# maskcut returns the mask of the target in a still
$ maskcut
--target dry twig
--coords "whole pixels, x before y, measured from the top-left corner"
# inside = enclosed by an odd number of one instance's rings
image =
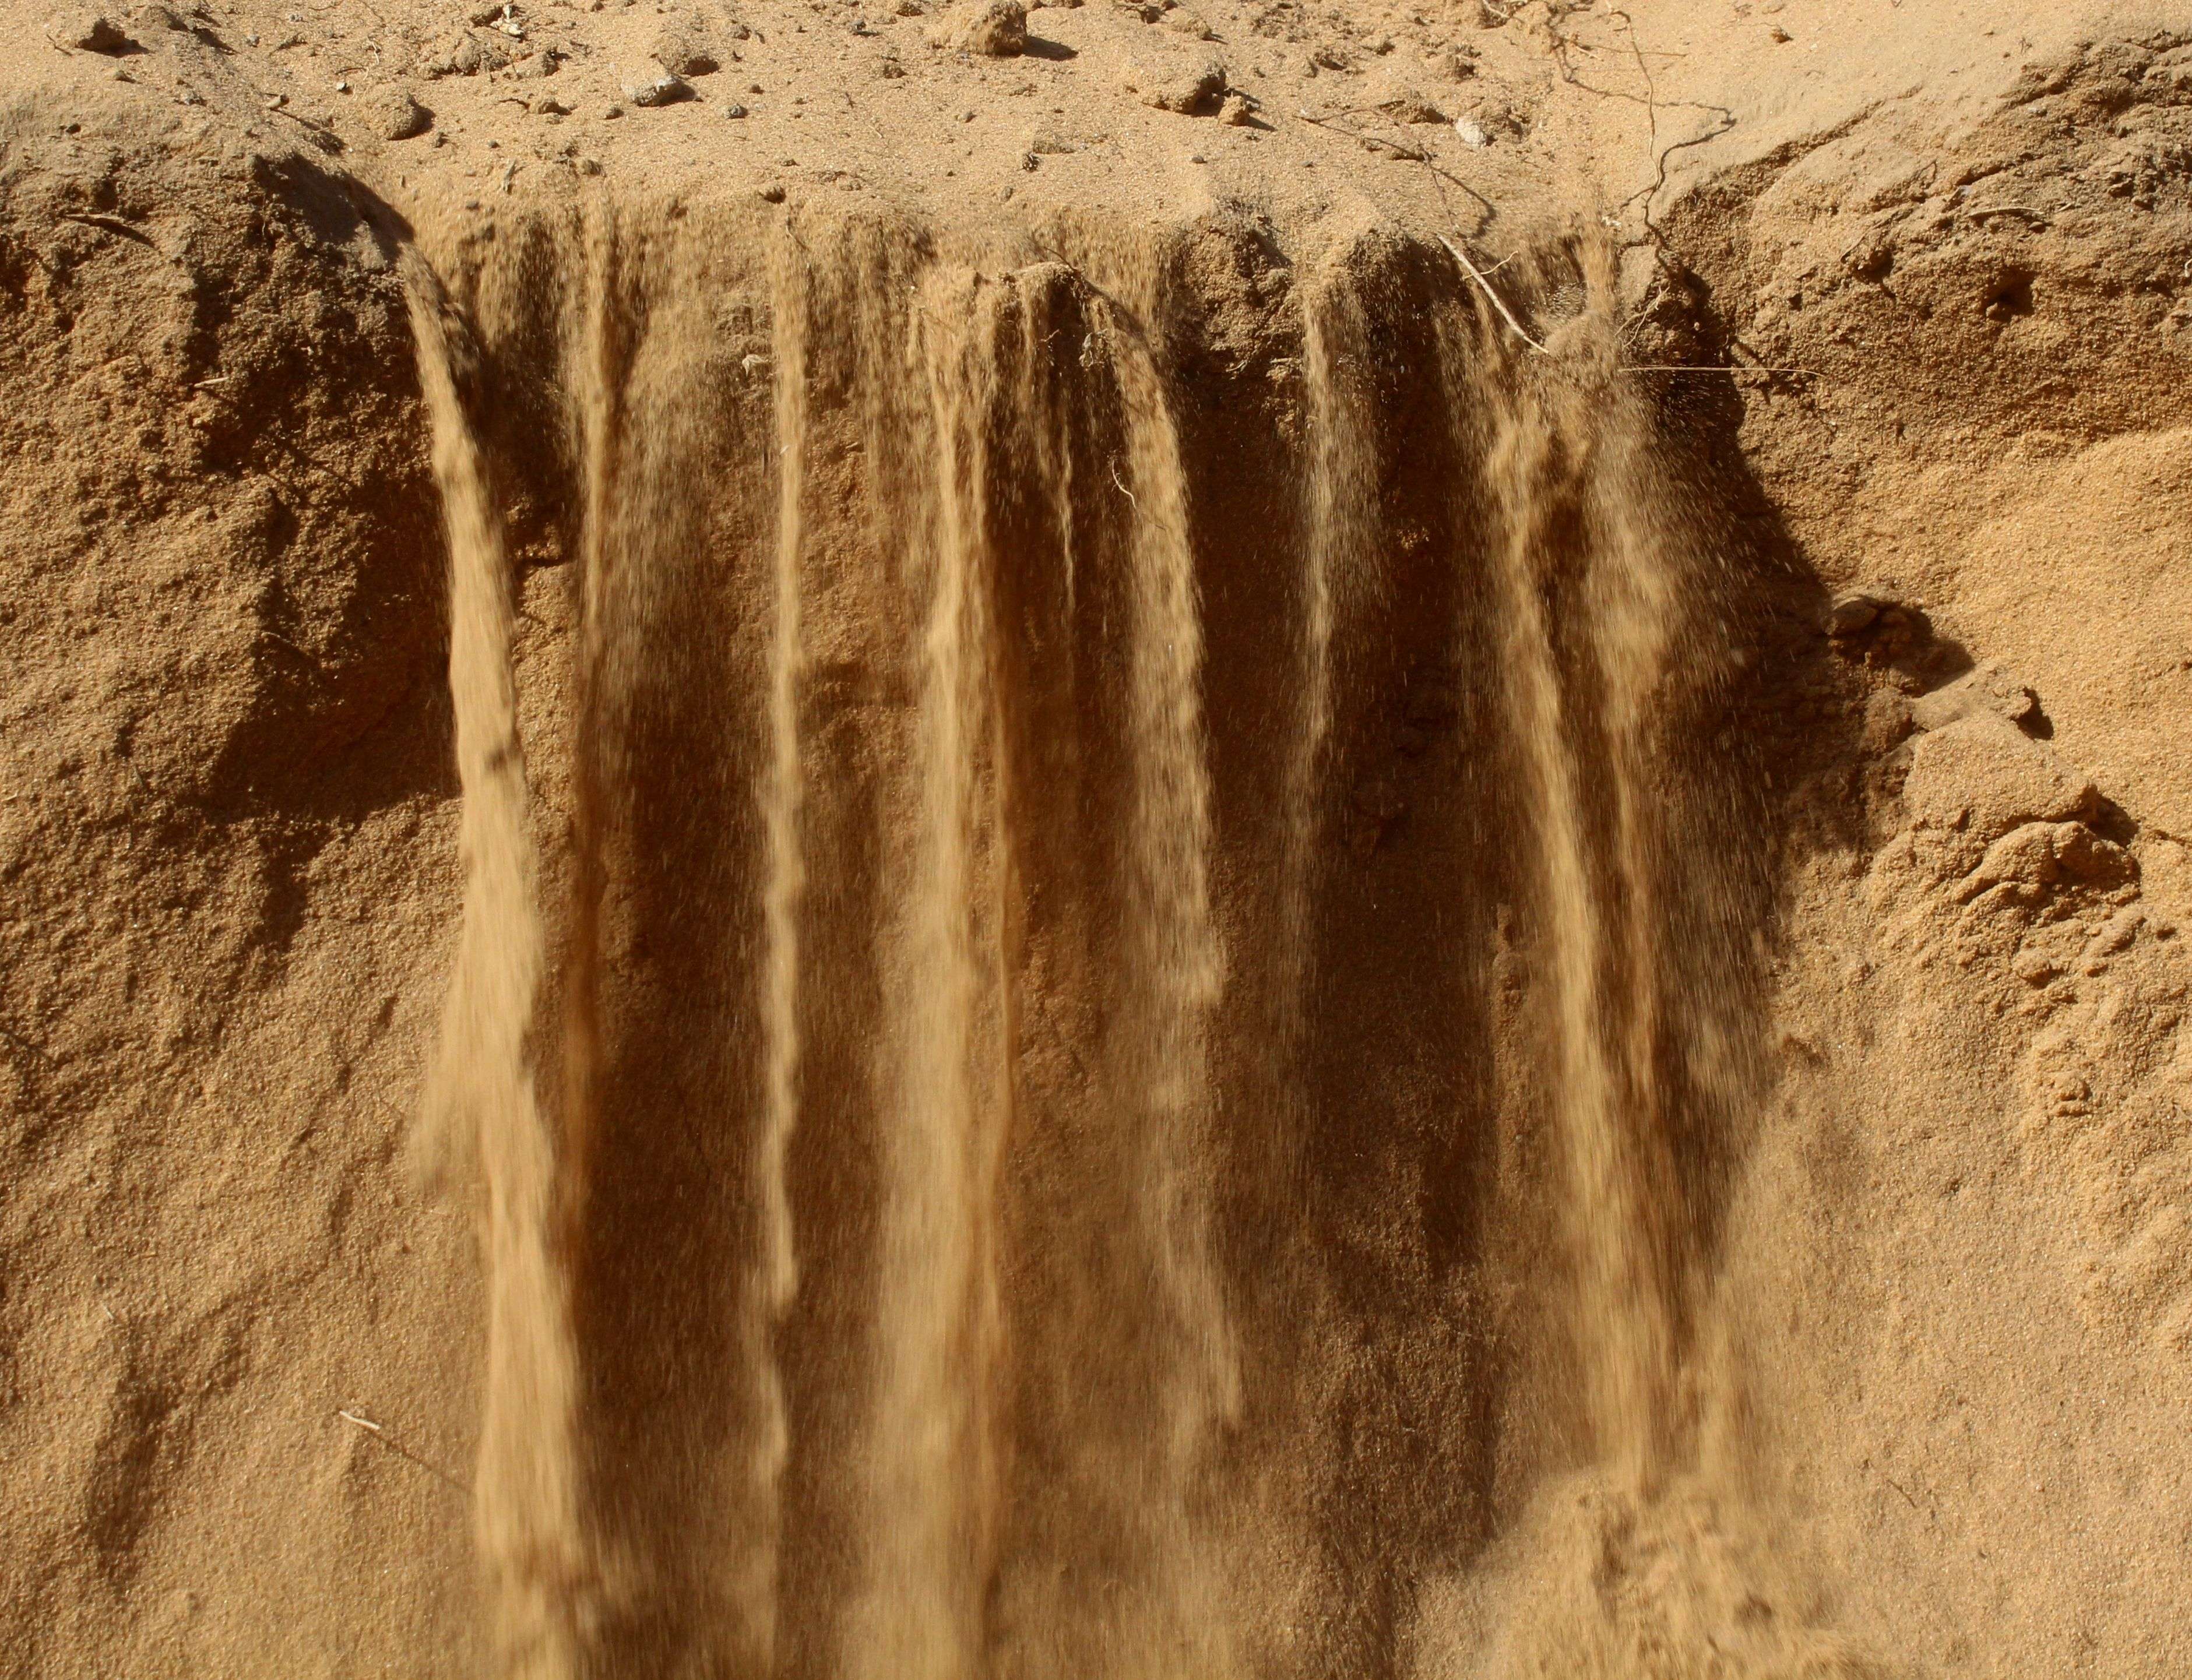
[[[1550,355],[1544,345],[1532,337],[1489,283],[1487,279],[1455,242],[1443,234],[1439,234],[1439,241],[1481,290],[1510,327],[1533,350],[1541,355]]]
[[[468,1495],[469,1491],[462,1482],[440,1466],[412,1450],[389,1432],[383,1425],[361,1414],[339,1408],[334,1414],[340,1419],[368,1433],[385,1448],[431,1473],[460,1494]]]

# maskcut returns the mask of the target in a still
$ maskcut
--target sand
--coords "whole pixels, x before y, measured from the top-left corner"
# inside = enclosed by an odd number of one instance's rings
[[[13,9],[0,73],[0,649],[9,718],[0,818],[3,1639],[24,1674],[2173,1675],[2183,1671],[2192,1082],[2182,920],[2192,903],[2192,14],[2171,5],[1781,4],[1039,7],[1013,31],[976,7],[331,4]]]

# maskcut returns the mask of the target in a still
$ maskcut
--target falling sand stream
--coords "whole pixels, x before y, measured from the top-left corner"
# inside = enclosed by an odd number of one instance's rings
[[[1652,408],[1619,365],[1607,262],[1586,242],[1512,271],[1550,342],[1527,347],[1452,262],[1395,241],[1344,250],[1301,288],[1294,381],[1253,372],[1294,409],[1219,395],[1167,242],[1059,228],[1039,248],[955,247],[903,225],[594,207],[460,247],[410,284],[448,532],[466,908],[431,1107],[475,1152],[484,1197],[488,1349],[475,1509],[499,1672],[544,1677],[692,1673],[933,1680],[1028,1675],[1763,1674],[1845,1659],[1790,1615],[1761,1633],[1744,1607],[1771,1590],[1716,1390],[1732,1355],[1711,1306],[1710,1205],[1745,1097],[1753,876],[1694,840],[1695,815],[1741,809],[1740,775],[1693,745],[1739,668],[1723,618],[1696,607],[1740,583],[1693,482],[1662,464]],[[505,521],[522,515],[547,566],[517,581],[568,648],[549,796],[570,838],[547,923],[535,910]],[[1610,1593],[1592,1561],[1635,1552],[1660,1587]],[[537,1056],[561,1063],[555,1102],[534,1100]]]
[[[567,1283],[555,1253],[556,1144],[542,1121],[525,1050],[544,963],[542,928],[533,899],[534,861],[511,675],[510,571],[482,471],[455,383],[452,324],[431,277],[414,273],[410,292],[423,387],[434,425],[436,474],[443,494],[450,558],[451,686],[464,806],[465,924],[428,1102],[435,1141],[443,1148],[472,1142],[484,1167],[488,1343],[474,1521],[506,1672],[547,1680],[574,1672],[586,1582],[574,1439],[578,1378]]]

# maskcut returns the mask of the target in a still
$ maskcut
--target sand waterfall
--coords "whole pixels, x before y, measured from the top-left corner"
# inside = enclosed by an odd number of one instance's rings
[[[1740,1135],[1755,867],[1697,839],[1699,813],[1740,816],[1741,771],[1700,748],[1698,725],[1742,669],[1722,617],[1740,570],[1619,358],[1602,255],[1557,243],[1513,286],[1550,341],[1532,346],[1437,253],[1361,242],[1302,284],[1297,459],[1229,468],[1300,477],[1290,530],[1213,534],[1185,429],[1175,252],[1067,227],[1039,252],[959,251],[894,224],[642,214],[629,208],[527,224],[442,262],[472,325],[447,324],[437,281],[413,282],[448,529],[468,897],[435,1102],[477,1138],[494,1289],[478,1523],[510,1673],[1225,1676],[1279,1672],[1728,1672],[1712,1632],[1641,1626],[1513,1513],[1577,1475],[1631,1528],[1700,1490],[1750,1523],[1720,1464],[1710,1300],[1714,1175]],[[559,903],[561,1027],[544,1012],[499,490],[564,522],[578,555]],[[1531,1626],[1438,1617],[1430,1583],[1499,1559],[1535,1578]],[[1382,1136],[1376,1063],[1441,1043],[1463,1071],[1407,1093]],[[1364,1224],[1372,1170],[1413,1184],[1424,1225],[1396,1235]],[[1499,1389],[1542,1421],[1524,1450],[1493,1438],[1484,1395]],[[1413,1012],[1401,1038],[1349,1029],[1347,999],[1375,994]],[[1378,903],[1415,889],[1417,925],[1387,938]],[[1804,1643],[1754,1637],[1760,1674]],[[1353,697],[1397,686],[1396,720]]]

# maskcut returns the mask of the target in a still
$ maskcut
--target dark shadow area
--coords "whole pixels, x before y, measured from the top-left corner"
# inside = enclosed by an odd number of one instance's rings
[[[1469,510],[1452,493],[1464,456],[1436,377],[1439,356],[1430,259],[1408,247],[1371,242],[1344,257],[1340,277],[1284,268],[1253,229],[1241,228],[1223,253],[1212,230],[1192,233],[1170,307],[1171,353],[1192,491],[1207,651],[1205,688],[1228,943],[1229,994],[1215,1030],[1221,1143],[1216,1176],[1231,1309],[1243,1341],[1247,1412],[1223,1463],[1231,1486],[1260,1490],[1238,1520],[1270,1535],[1286,1578],[1241,1583],[1247,1637],[1281,1672],[1395,1674],[1418,1584],[1484,1533],[1493,1383],[1474,1290],[1496,1115],[1490,959],[1500,857],[1494,769],[1471,750],[1485,708],[1468,626],[1480,621]],[[1299,310],[1325,309],[1337,366],[1334,424],[1360,429],[1368,457],[1370,539],[1333,556],[1328,743],[1311,777],[1306,846],[1292,832],[1296,759],[1308,720],[1309,475],[1319,447],[1314,399],[1299,365],[1281,382],[1273,362],[1299,356]],[[1287,894],[1306,893],[1305,944],[1289,949]],[[1306,1620],[1281,1642],[1271,1624],[1278,1603]]]
[[[277,200],[323,244],[347,245],[362,226],[369,226],[380,238],[407,229],[400,214],[348,174],[331,173],[300,155],[254,153],[249,162],[254,185]],[[303,127],[313,128],[301,118],[294,118]],[[383,255],[393,253],[384,245]]]
[[[1677,826],[1657,837],[1653,892],[1665,919],[1664,991],[1689,1011],[1693,1032],[1736,1052],[1716,1069],[1690,1045],[1663,1033],[1653,1062],[1685,1217],[1669,1233],[1710,1267],[1718,1252],[1728,1199],[1755,1132],[1761,1102],[1772,1076],[1766,1033],[1781,921],[1792,885],[1812,855],[1868,851],[1879,760],[1893,739],[1867,740],[1866,698],[1881,686],[1916,691],[1968,670],[1970,657],[1906,602],[1883,609],[1874,633],[1853,644],[1827,634],[1829,597],[1739,450],[1745,391],[1734,375],[1630,373],[1647,402],[1649,447],[1664,476],[1672,534],[1695,559],[1681,611],[1690,669],[1672,688],[1653,737],[1672,779],[1667,809]],[[1630,353],[1637,362],[1730,366],[1736,339],[1700,280],[1670,261],[1640,316]]]
[[[756,497],[694,495],[694,483],[737,483],[762,451],[728,394],[694,381],[671,333],[652,329],[647,296],[619,291],[604,356],[621,379],[609,425],[619,490],[602,535],[597,664],[574,681],[576,783],[598,789],[604,887],[599,937],[601,1064],[575,1269],[591,1506],[615,1578],[597,1654],[602,1673],[728,1674],[750,1660],[738,1592],[741,1551],[757,1519],[745,1466],[761,1427],[751,1349],[760,1224],[755,1168],[762,1041],[756,972],[763,861],[754,791],[765,751],[756,601],[763,594]],[[566,1016],[579,1005],[575,946],[566,960]]]
[[[209,340],[217,328],[225,367],[203,481],[225,531],[227,560],[254,584],[250,709],[231,726],[208,781],[203,804],[223,818],[266,813],[315,820],[353,819],[423,792],[454,792],[446,692],[445,548],[404,295],[393,274],[351,261],[294,272],[291,253],[326,242],[349,255],[362,227],[385,252],[410,236],[403,219],[358,183],[294,157],[260,170],[254,182],[299,242],[258,251],[247,243],[203,272],[193,305]],[[321,331],[310,344],[298,342],[282,309],[290,289],[309,286],[322,296]],[[471,407],[487,400],[477,357],[468,354],[460,372]]]

